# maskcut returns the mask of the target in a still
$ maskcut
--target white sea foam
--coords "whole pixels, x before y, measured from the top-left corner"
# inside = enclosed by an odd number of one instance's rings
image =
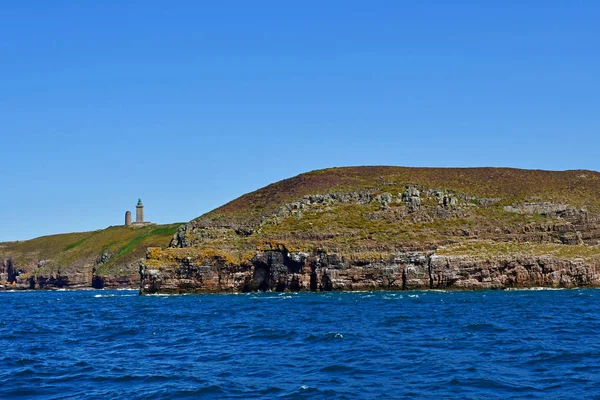
[[[373,291],[369,290],[345,290],[338,292],[341,293],[350,294],[359,293],[373,293]]]
[[[503,290],[510,291],[554,291],[567,290],[566,288],[562,288],[542,287],[533,287],[529,288],[507,288]]]

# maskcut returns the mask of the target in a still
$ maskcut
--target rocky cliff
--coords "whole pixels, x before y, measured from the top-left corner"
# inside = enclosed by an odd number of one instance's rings
[[[600,287],[600,258],[565,258],[548,255],[529,255],[517,253],[511,256],[489,257],[442,255],[435,252],[409,252],[395,254],[386,259],[371,260],[347,259],[336,254],[287,252],[283,250],[257,251],[251,262],[229,265],[221,260],[197,260],[192,252],[160,250],[161,254],[153,254],[151,260],[173,260],[156,268],[143,264],[141,269],[143,293],[172,293],[272,291],[393,290],[428,289],[493,289],[539,287]]]
[[[180,227],[167,249],[151,248],[140,267],[142,293],[227,292],[263,290],[296,291],[451,288],[472,289],[544,286],[555,287],[600,286],[600,174],[592,171],[536,171],[491,168],[451,169],[384,167],[354,167],[316,171],[279,182],[239,198]]]

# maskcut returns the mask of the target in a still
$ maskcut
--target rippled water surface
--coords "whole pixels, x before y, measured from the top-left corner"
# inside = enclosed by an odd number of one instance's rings
[[[600,397],[600,290],[546,291],[414,292],[334,293],[161,296],[140,297],[134,291],[99,291],[0,293],[2,312],[0,319],[0,398],[148,398],[257,398],[596,398]]]

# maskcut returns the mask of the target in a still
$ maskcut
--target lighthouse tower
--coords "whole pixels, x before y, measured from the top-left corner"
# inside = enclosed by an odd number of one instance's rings
[[[151,225],[155,225],[152,223],[144,220],[144,206],[142,202],[141,198],[139,198],[136,207],[136,217],[135,222],[132,222],[132,214],[130,211],[126,211],[125,216],[125,226],[137,227]]]
[[[144,206],[143,206],[141,198],[139,198],[136,207],[136,224],[143,224],[144,222]]]
[[[126,211],[125,216],[125,226],[130,226],[132,223],[132,218],[131,213],[130,211]]]

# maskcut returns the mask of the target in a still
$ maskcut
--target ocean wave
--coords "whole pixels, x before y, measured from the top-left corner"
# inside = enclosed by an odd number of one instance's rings
[[[598,391],[597,365],[600,361],[596,337],[600,312],[600,290],[533,292],[521,295],[502,291],[461,291],[449,296],[419,292],[311,293],[276,293],[236,295],[162,296],[150,298],[126,291],[76,292],[28,292],[6,296],[0,326],[0,337],[6,344],[0,354],[0,398],[27,397],[54,398],[69,396],[76,398],[354,398],[406,398],[417,397],[446,398],[588,398]]]

